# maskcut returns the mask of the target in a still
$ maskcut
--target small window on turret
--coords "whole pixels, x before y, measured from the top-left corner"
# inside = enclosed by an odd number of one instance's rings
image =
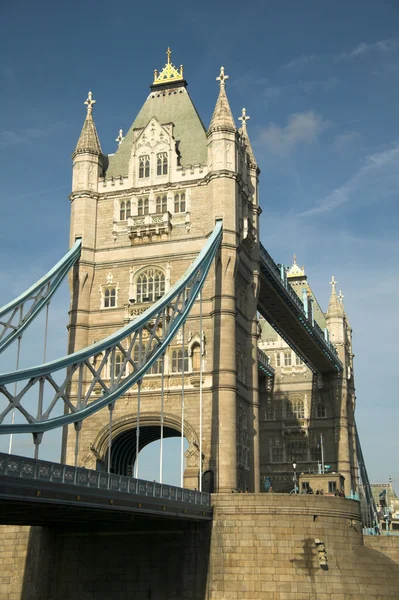
[[[107,308],[116,307],[116,287],[109,287],[104,290],[104,308]]]
[[[139,216],[148,215],[149,213],[149,198],[147,197],[145,198],[140,198],[138,201],[138,214]]]
[[[166,212],[167,210],[167,196],[165,195],[163,196],[158,196],[156,200],[156,213],[158,214],[162,214]]]
[[[168,171],[168,157],[166,152],[162,152],[157,154],[157,176],[162,175],[166,175]]]
[[[143,155],[139,157],[139,178],[148,178],[150,175],[150,159],[149,155]]]
[[[185,212],[186,210],[186,203],[185,194],[186,193],[182,192],[181,193],[177,193],[175,194],[174,203],[174,212],[177,213]]]
[[[131,202],[130,200],[124,201],[126,200],[122,200],[120,204],[120,210],[119,217],[121,221],[128,219],[131,215]]]

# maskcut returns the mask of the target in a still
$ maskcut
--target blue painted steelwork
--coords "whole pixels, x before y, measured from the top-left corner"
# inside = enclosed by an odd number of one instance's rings
[[[270,282],[272,280],[275,289],[283,299],[285,303],[294,313],[303,327],[314,339],[322,352],[328,359],[336,372],[341,372],[343,367],[335,347],[330,341],[326,340],[324,333],[316,322],[312,323],[309,319],[308,315],[303,303],[291,286],[284,275],[265,248],[260,243],[260,264],[261,270]],[[268,319],[279,335],[292,347],[292,344],[284,333],[272,320]],[[313,366],[298,348],[294,348],[295,351],[309,368],[314,372],[316,372]]]
[[[0,375],[0,395],[5,397],[9,403],[0,415],[0,434],[13,433],[29,433],[38,434],[62,426],[80,422],[103,408],[112,404],[135,384],[139,382],[154,363],[164,353],[179,329],[184,323],[202,287],[221,242],[222,236],[222,221],[218,221],[204,248],[180,280],[163,296],[134,321],[103,340],[65,357],[39,366]],[[38,402],[36,416],[29,412],[29,392],[36,384],[38,391]],[[26,423],[5,424],[4,419],[14,408],[24,416]],[[66,413],[60,416],[50,416],[59,401],[63,402]],[[45,383],[53,395],[45,411],[43,406]],[[11,390],[11,385],[18,381],[27,381],[16,396]],[[118,352],[123,358],[119,373],[115,374],[115,357]],[[55,373],[66,368],[66,375],[59,385],[55,380]],[[72,401],[67,393],[73,383],[76,387],[76,400]],[[96,384],[101,386],[103,395],[97,399],[93,391]],[[141,349],[137,360],[132,357],[137,343]],[[101,354],[100,365],[96,370],[94,359]],[[109,362],[112,375],[108,377],[106,369]],[[125,377],[127,368],[131,368],[133,372]],[[26,406],[22,406],[22,400],[27,397]],[[144,330],[148,335],[143,338]],[[157,332],[161,327],[162,333]],[[87,381],[90,374],[92,379]]]
[[[274,377],[275,372],[274,371],[273,367],[271,366],[269,362],[268,357],[259,347],[257,351],[258,361],[258,366],[259,370],[270,377]]]
[[[37,486],[39,482],[49,482],[59,485],[72,485],[91,489],[110,490],[110,491],[175,501],[210,507],[211,503],[211,497],[209,493],[138,479],[127,476],[97,471],[74,466],[30,458],[0,453],[0,476],[14,477],[19,479],[32,481],[32,485]]]
[[[359,477],[360,501],[363,525],[363,527],[373,527],[376,531],[379,530],[379,523],[376,505],[374,499],[371,488],[360,442],[357,426],[355,422],[356,450],[359,472]]]
[[[44,276],[18,297],[1,308],[0,309],[0,353],[6,349],[13,341],[22,335],[23,331],[27,328],[40,312],[49,302],[51,298],[71,268],[79,259],[81,251],[81,239],[77,239],[72,247],[64,257]],[[13,324],[16,320],[18,324]]]

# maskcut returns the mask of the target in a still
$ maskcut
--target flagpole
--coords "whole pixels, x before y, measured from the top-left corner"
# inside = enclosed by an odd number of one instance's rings
[[[322,474],[326,473],[325,472],[324,459],[324,452],[323,441],[323,437],[321,433],[320,437],[321,449],[321,454],[322,470]]]

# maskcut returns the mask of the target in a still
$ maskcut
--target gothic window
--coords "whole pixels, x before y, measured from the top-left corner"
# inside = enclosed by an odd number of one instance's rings
[[[273,441],[272,452],[272,462],[275,463],[279,462],[283,462],[284,458],[283,457],[283,447],[282,443],[281,438],[276,437]]]
[[[166,152],[162,152],[157,154],[157,175],[163,175],[167,174],[168,170],[168,159],[167,154]]]
[[[158,270],[150,269],[141,273],[137,276],[136,285],[137,294],[136,299],[138,303],[149,302],[153,302],[163,296],[165,292],[165,274]]]
[[[185,212],[186,210],[186,205],[185,194],[184,192],[180,192],[175,194],[174,201],[174,212],[177,213]]]
[[[176,349],[172,351],[172,372],[175,373],[182,372],[183,368],[183,349]],[[188,356],[188,349],[184,349],[184,371],[187,372],[188,370],[188,365],[189,361]]]
[[[200,344],[196,344],[192,346],[192,370],[195,372],[199,372],[200,370],[201,355],[200,354]]]
[[[153,364],[150,369],[149,373],[152,374],[161,374],[162,372],[162,358],[158,358]]]
[[[296,366],[299,366],[303,364],[303,363],[302,359],[298,356],[296,354]]]
[[[150,198],[146,197],[144,198],[140,198],[138,201],[138,214],[139,216],[148,215],[149,213],[149,199]]]
[[[284,366],[291,366],[292,363],[291,358],[291,352],[285,352],[284,355]]]
[[[104,308],[109,308],[116,307],[116,287],[107,287],[104,291]]]
[[[162,214],[166,212],[167,210],[167,197],[168,196],[164,195],[162,196],[158,196],[156,200],[156,213],[158,214]]]
[[[324,403],[319,402],[321,403],[318,403],[316,413],[317,418],[326,418],[326,408],[324,404]]]
[[[295,400],[288,400],[287,403],[287,419],[295,419],[304,418],[304,404],[303,400],[297,399]]]
[[[302,462],[307,460],[307,442],[302,440],[290,440],[286,442],[287,457],[288,462]]]
[[[281,366],[281,359],[280,354],[278,351],[276,354],[276,366],[279,367]]]
[[[115,357],[114,372],[114,377],[116,378],[120,375],[122,371],[123,361],[123,357],[121,353],[116,353]],[[126,376],[126,365],[123,371],[122,376]]]
[[[273,403],[274,402],[270,399],[267,400],[265,415],[266,420],[274,420],[275,418],[275,411]]]
[[[122,200],[120,204],[120,212],[119,217],[121,221],[128,219],[131,215],[131,202],[130,200],[124,201],[126,200]]]
[[[139,178],[148,178],[150,175],[150,156],[148,155],[143,155],[139,157]]]

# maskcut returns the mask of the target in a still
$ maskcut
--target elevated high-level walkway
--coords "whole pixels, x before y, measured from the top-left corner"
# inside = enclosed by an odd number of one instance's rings
[[[153,482],[66,465],[0,453],[0,524],[27,525],[47,525],[69,522],[112,522],[131,519],[137,516],[155,517],[200,521],[212,519],[211,496],[206,493]]]
[[[302,302],[288,282],[284,273],[273,260],[265,248],[261,244],[260,249],[260,290],[258,302],[258,311],[273,327],[277,332],[293,349],[314,372],[327,373],[336,373],[342,371],[342,364],[333,345],[328,339],[327,335],[310,316],[309,318]]]

